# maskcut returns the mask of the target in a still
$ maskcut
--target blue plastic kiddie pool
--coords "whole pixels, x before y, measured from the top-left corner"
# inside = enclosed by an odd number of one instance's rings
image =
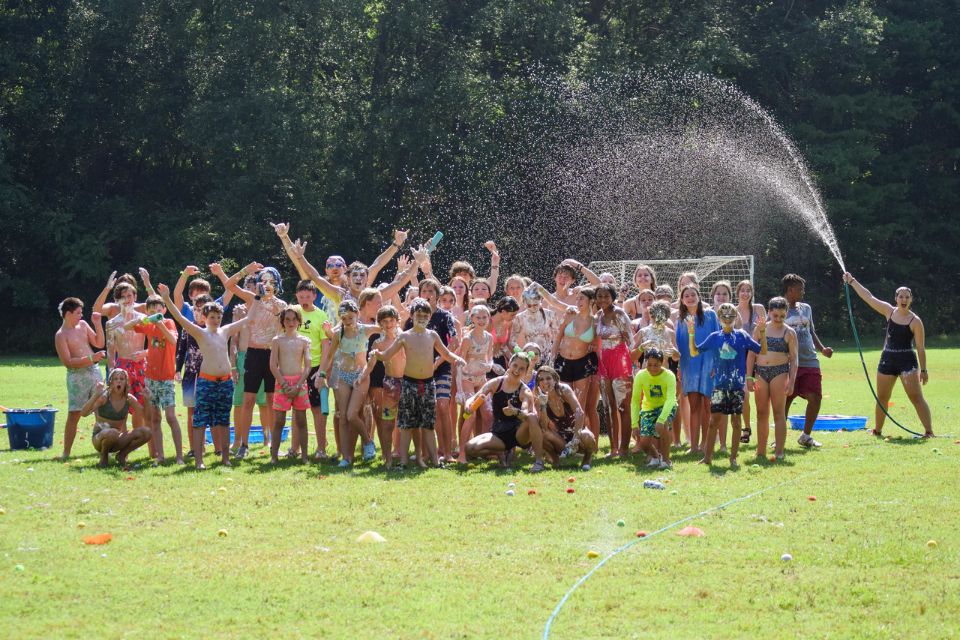
[[[868,418],[864,416],[828,415],[819,415],[814,425],[813,430],[818,431],[848,431],[861,430],[865,429]],[[793,430],[802,430],[805,422],[805,417],[801,415],[788,416]]]
[[[254,425],[250,427],[247,445],[262,444],[264,441],[263,427],[260,425]],[[281,437],[281,441],[285,441],[289,436],[290,427],[284,427]],[[209,429],[206,430],[206,441],[208,444],[212,444],[212,437]],[[233,442],[234,438],[234,427],[230,426],[230,441]]]

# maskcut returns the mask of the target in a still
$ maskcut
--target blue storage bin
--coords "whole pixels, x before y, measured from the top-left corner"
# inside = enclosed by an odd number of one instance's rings
[[[818,431],[848,431],[861,430],[865,429],[868,418],[864,416],[824,415],[819,415],[814,425],[813,430]],[[801,415],[788,416],[793,430],[802,430],[805,422],[805,417]]]
[[[247,445],[262,444],[264,441],[263,427],[259,425],[254,425],[250,428]],[[290,427],[284,427],[281,436],[281,441],[285,441],[289,436]],[[209,429],[206,430],[206,441],[208,444],[212,444],[212,436]],[[230,426],[230,440],[232,444],[234,440],[234,428]]]
[[[11,450],[18,450],[30,448],[44,449],[52,446],[53,442],[56,409],[50,408],[40,408],[38,409],[12,409],[4,411],[7,422],[7,431]]]

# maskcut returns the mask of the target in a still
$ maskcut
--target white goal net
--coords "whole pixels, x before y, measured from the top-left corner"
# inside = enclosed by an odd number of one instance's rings
[[[742,255],[740,256],[706,256],[699,258],[691,258],[664,260],[628,260],[596,261],[589,263],[588,267],[599,275],[605,272],[612,273],[617,280],[618,287],[624,283],[629,284],[630,296],[636,295],[638,291],[634,283],[634,272],[639,265],[647,265],[655,271],[657,284],[669,284],[673,289],[676,297],[678,279],[682,273],[693,272],[697,274],[702,295],[707,296],[714,283],[720,280],[730,281],[734,289],[740,280],[748,280],[753,284],[754,276],[754,255]]]

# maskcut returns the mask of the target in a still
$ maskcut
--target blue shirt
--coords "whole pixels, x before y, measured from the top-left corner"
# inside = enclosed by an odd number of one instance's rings
[[[702,343],[697,345],[697,349],[702,352],[713,350],[717,351],[713,369],[715,388],[725,390],[743,390],[745,382],[746,359],[748,350],[759,354],[762,346],[741,329],[726,333],[721,330],[710,334]]]

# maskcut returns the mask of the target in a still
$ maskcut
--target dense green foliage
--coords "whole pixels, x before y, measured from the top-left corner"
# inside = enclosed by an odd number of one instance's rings
[[[70,293],[92,300],[109,271],[147,266],[166,281],[180,265],[227,257],[238,260],[279,258],[280,247],[262,220],[288,219],[318,247],[335,245],[345,256],[372,258],[385,244],[389,226],[405,201],[408,177],[429,173],[438,162],[477,164],[492,141],[483,132],[505,115],[503,106],[532,92],[524,77],[532,66],[575,78],[661,65],[708,72],[739,84],[785,126],[817,175],[848,263],[877,294],[890,298],[894,281],[911,283],[922,306],[944,274],[960,273],[952,215],[959,207],[960,115],[958,111],[960,33],[955,2],[908,1],[716,0],[707,3],[580,1],[428,0],[227,2],[82,0],[8,1],[0,10],[0,239],[0,350],[49,349],[55,302]],[[767,286],[786,269],[808,274],[813,303],[840,310],[839,270],[815,239],[790,235],[757,249],[760,284]],[[958,303],[940,299],[937,307],[920,306],[931,334],[957,329]],[[843,319],[838,313],[821,321],[821,332],[841,332]]]

